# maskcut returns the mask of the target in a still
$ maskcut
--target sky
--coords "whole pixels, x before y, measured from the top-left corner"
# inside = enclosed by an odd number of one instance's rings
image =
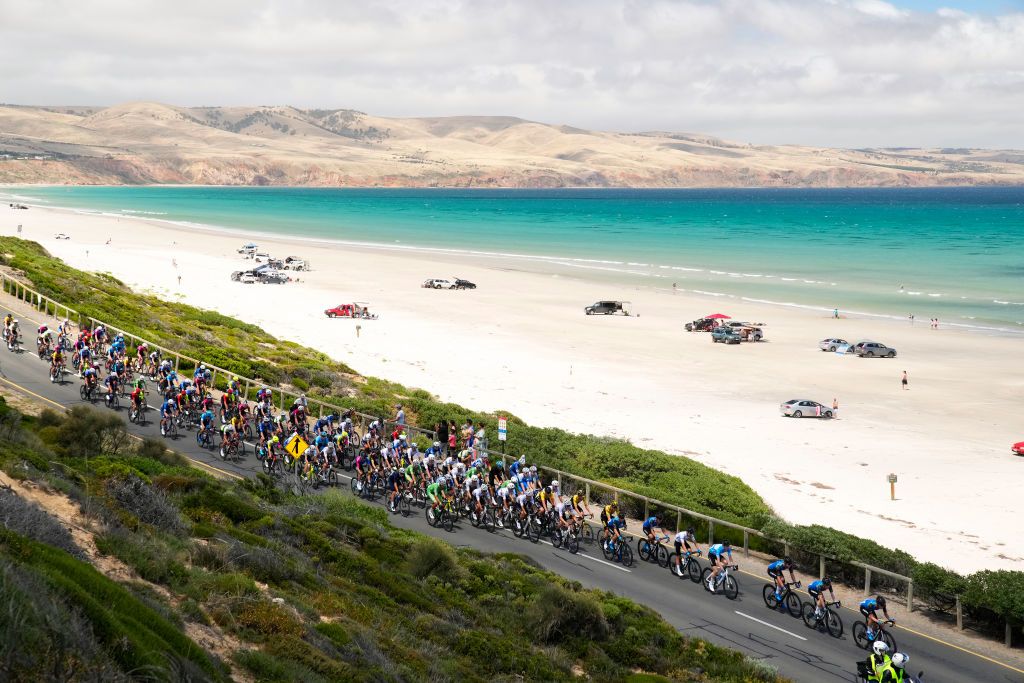
[[[699,132],[757,144],[799,144],[850,147],[918,146],[1024,148],[1024,0],[493,0],[75,0],[0,0],[0,102],[47,105],[106,105],[142,99],[186,106],[288,104],[304,108],[349,108],[385,116],[504,115],[601,130]]]

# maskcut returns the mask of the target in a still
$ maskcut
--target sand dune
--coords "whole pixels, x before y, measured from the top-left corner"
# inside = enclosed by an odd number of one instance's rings
[[[178,183],[246,185],[517,187],[615,186],[636,187],[801,187],[1017,184],[1024,182],[1024,154],[1013,150],[909,149],[848,150],[797,146],[752,146],[698,134],[600,132],[505,117],[383,118],[351,110],[304,110],[286,106],[184,108],[155,103],[128,103],[105,108],[0,106],[0,183]]]

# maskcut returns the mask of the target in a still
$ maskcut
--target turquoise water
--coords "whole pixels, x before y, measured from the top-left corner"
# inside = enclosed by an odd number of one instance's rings
[[[297,237],[364,242],[395,247],[514,254],[531,270],[571,268],[578,276],[621,280],[625,283],[737,296],[759,301],[905,318],[911,312],[920,320],[938,316],[943,322],[1024,331],[1024,188],[958,188],[824,190],[435,190],[155,187],[11,188],[5,192],[26,202]]]

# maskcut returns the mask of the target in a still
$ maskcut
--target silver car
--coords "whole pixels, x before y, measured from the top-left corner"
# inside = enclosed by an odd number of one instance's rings
[[[818,402],[806,399],[794,399],[780,404],[780,411],[783,416],[799,418],[804,417],[814,417],[833,418],[833,412],[831,408]]]
[[[850,344],[845,340],[837,338],[828,338],[819,342],[819,347],[822,351],[835,352],[840,347],[848,345]]]
[[[881,343],[875,342],[864,342],[856,345],[854,351],[858,357],[879,357],[894,358],[896,355],[896,350]]]

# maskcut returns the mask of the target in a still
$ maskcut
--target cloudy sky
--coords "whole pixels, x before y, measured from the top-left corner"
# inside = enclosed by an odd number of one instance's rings
[[[0,100],[7,103],[101,105],[133,100],[153,100],[182,105],[290,104],[302,107],[352,108],[387,116],[498,114],[600,129],[704,132],[756,143],[799,143],[844,146],[975,146],[1024,148],[1024,0],[530,0],[74,0],[0,0]]]

